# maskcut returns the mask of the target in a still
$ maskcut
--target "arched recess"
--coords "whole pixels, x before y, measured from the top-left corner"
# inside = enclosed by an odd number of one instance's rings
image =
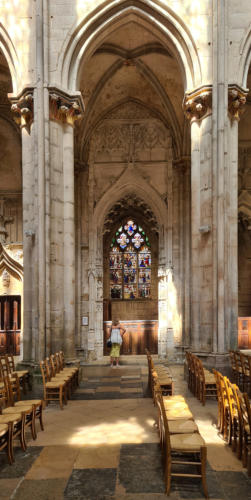
[[[0,242],[0,273],[2,276],[3,270],[7,270],[9,274],[11,274],[14,278],[19,280],[20,281],[24,280],[23,279],[23,268],[22,264],[13,259]]]
[[[148,67],[142,62],[136,62],[135,65],[150,84],[164,103],[165,109],[166,119],[162,116],[158,116],[172,132],[174,151],[175,157],[180,157],[182,153],[182,135],[179,122],[171,101],[169,97],[156,77],[151,69]],[[109,108],[105,111],[105,114],[101,114],[96,121],[93,126],[90,127],[89,122],[92,112],[92,110],[99,95],[100,91],[105,84],[116,72],[123,64],[123,60],[115,61],[115,64],[110,67],[98,83],[86,108],[85,117],[82,123],[81,130],[82,138],[80,148],[82,152],[84,148],[84,143],[87,143],[95,128],[113,109]],[[117,103],[114,109],[125,103],[122,101]],[[147,107],[146,105],[138,101],[136,102],[143,107]],[[152,109],[151,110],[154,115],[158,113]]]
[[[17,94],[19,84],[18,80],[19,68],[19,64],[17,54],[13,44],[9,36],[1,22],[0,24],[0,49],[3,53],[5,57],[8,64],[11,76],[12,82],[12,90],[14,94]]]
[[[90,297],[91,301],[95,301],[96,295],[99,306],[96,310],[95,320],[90,320],[93,327],[97,333],[97,338],[101,339],[103,336],[103,301],[99,300],[99,293],[95,294],[95,288],[99,290],[103,284],[103,261],[104,257],[103,240],[103,236],[106,231],[107,227],[106,223],[109,219],[110,213],[114,207],[126,198],[132,202],[132,209],[128,211],[128,216],[136,215],[137,211],[135,207],[135,199],[144,204],[145,210],[149,210],[151,214],[150,220],[153,224],[152,230],[157,236],[156,240],[157,248],[157,256],[155,260],[156,276],[160,277],[156,285],[157,289],[164,284],[161,282],[166,279],[168,264],[168,256],[171,257],[172,250],[170,246],[171,239],[168,235],[168,208],[167,204],[155,190],[142,179],[137,176],[132,166],[128,166],[125,170],[121,177],[108,189],[98,202],[94,210],[92,225],[93,230],[90,244],[93,254],[93,263],[96,263],[96,274],[89,276],[90,285]],[[159,354],[166,349],[166,336],[162,335],[161,324],[160,320],[157,341]],[[157,291],[155,298],[157,317],[162,314],[163,308],[163,296]],[[103,346],[101,342],[99,348],[103,353]],[[121,213],[125,217],[125,211],[121,209]],[[92,297],[92,290],[94,290]]]
[[[97,227],[97,235],[103,233],[104,223],[108,213],[117,202],[127,196],[136,196],[144,201],[149,207],[155,216],[157,220],[159,236],[159,246],[162,251],[166,249],[167,241],[164,237],[167,226],[167,206],[165,202],[155,190],[141,178],[140,181],[134,170],[128,167],[119,179],[106,191],[97,204],[94,211],[93,222],[94,227]],[[167,253],[163,251],[164,255]]]
[[[247,86],[248,74],[251,62],[251,28],[250,25],[244,36],[241,44],[239,54],[240,52],[240,57],[238,75],[238,83],[239,83],[241,87],[246,88]]]
[[[142,0],[122,0],[120,1],[104,2],[101,6],[84,19],[79,26],[74,27],[66,40],[61,52],[59,60],[59,76],[62,86],[72,91],[76,91],[79,85],[78,78],[81,66],[101,44],[108,32],[114,31],[129,20],[136,20],[155,33],[160,42],[174,55],[179,63],[183,75],[184,89],[187,91],[199,86],[202,82],[200,61],[195,43],[185,23],[168,7],[157,1],[147,0],[143,2]]]

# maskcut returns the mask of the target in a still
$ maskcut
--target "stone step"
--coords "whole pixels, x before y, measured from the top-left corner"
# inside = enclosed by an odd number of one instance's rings
[[[143,365],[147,366],[147,359],[146,355],[121,355],[119,359],[120,359],[120,364],[123,365]],[[110,357],[108,356],[104,356],[98,360],[87,363],[85,362],[81,362],[81,365],[109,365],[110,363]],[[158,355],[152,355],[153,360],[154,362],[158,362],[160,361]]]

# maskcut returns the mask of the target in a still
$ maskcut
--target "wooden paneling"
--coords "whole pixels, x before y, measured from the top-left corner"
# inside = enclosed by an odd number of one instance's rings
[[[20,345],[21,323],[21,296],[9,296],[5,295],[0,297],[0,355],[9,354],[20,355]]]
[[[238,347],[241,349],[250,349],[251,347],[251,317],[239,317],[238,320]]]
[[[124,334],[122,347],[121,348],[121,354],[125,355],[136,354],[145,354],[145,347],[153,354],[157,354],[158,350],[158,320],[136,320],[134,321],[121,321],[121,325],[126,329],[126,333]],[[109,355],[109,349],[107,349],[106,344],[107,339],[109,336],[109,330],[111,325],[111,321],[104,321],[104,355]]]

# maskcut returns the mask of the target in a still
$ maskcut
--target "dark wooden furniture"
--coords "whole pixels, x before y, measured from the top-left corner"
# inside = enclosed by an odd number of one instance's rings
[[[123,337],[123,343],[121,349],[121,354],[126,355],[135,354],[133,355],[141,354],[145,354],[145,349],[149,350],[151,354],[158,354],[158,320],[132,320],[130,321],[120,321],[121,325],[127,330]],[[111,325],[111,321],[104,321],[104,355],[109,355],[109,350],[106,346],[106,343],[109,336],[109,330]]]
[[[0,297],[0,355],[10,354],[15,355],[20,355],[20,343],[21,321],[21,296],[4,295]]]
[[[238,345],[239,349],[251,349],[251,317],[239,317],[238,320]]]

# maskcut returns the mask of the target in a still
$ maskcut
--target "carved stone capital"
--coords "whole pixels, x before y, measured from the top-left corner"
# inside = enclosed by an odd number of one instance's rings
[[[83,115],[84,111],[84,105],[81,94],[77,93],[73,95],[70,95],[61,90],[54,87],[49,88],[50,114],[50,119],[56,121],[69,124],[73,126],[77,120],[81,119]]]
[[[12,103],[11,110],[13,114],[14,121],[22,128],[25,128],[30,135],[31,125],[33,121],[34,117],[33,96],[33,88],[29,87],[24,89],[18,96],[9,95],[10,102]]]
[[[183,108],[186,118],[191,121],[198,121],[208,116],[212,113],[212,88],[212,85],[203,86],[193,91],[185,94],[183,102]]]
[[[248,94],[248,90],[247,89],[243,89],[237,85],[229,85],[228,88],[228,109],[229,115],[232,120],[236,120],[239,121],[242,113],[243,113],[246,100]]]

